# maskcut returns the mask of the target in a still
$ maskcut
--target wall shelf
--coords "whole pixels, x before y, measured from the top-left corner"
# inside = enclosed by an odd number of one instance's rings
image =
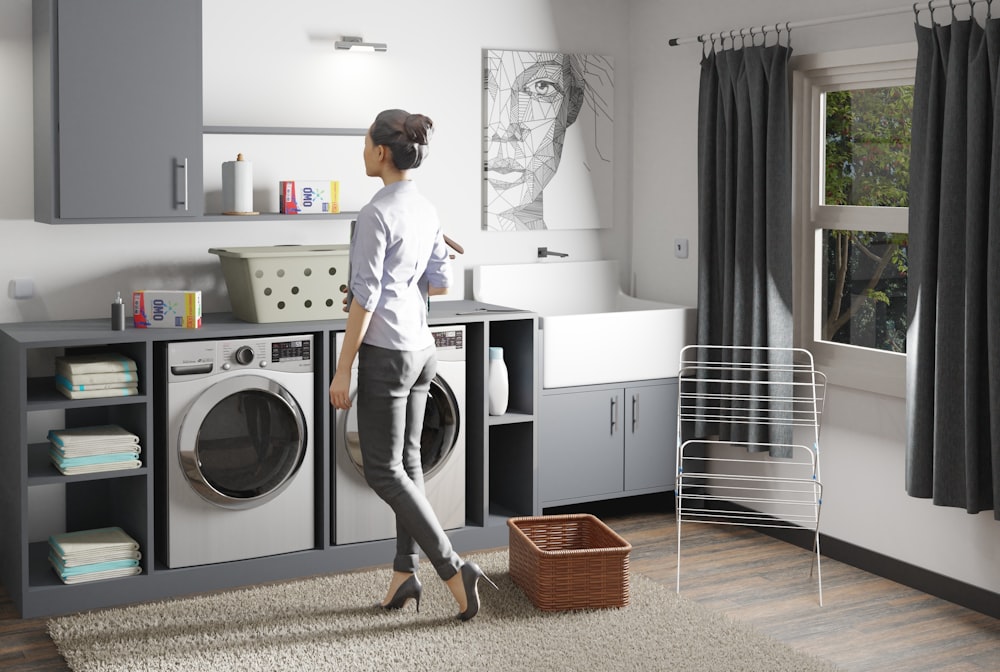
[[[203,134],[271,135],[301,135],[324,136],[364,136],[367,132],[366,128],[302,127],[256,126],[242,126],[215,125],[203,127]]]

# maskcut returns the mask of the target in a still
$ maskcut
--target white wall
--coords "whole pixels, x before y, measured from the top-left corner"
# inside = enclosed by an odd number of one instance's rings
[[[750,3],[739,0],[631,0],[634,130],[632,266],[640,293],[649,298],[695,306],[697,299],[697,151],[696,140],[700,44],[667,47],[667,39],[737,28],[852,14],[905,5],[897,0],[840,0],[833,2],[790,0],[760,0]],[[830,389],[822,433],[822,475],[824,490],[821,530],[830,536],[994,592],[1000,592],[1000,526],[989,511],[972,516],[959,509],[936,507],[927,500],[909,498],[904,491],[905,407],[903,399],[836,387]],[[914,41],[912,12],[891,16],[792,30],[793,55]],[[675,237],[691,240],[689,259],[677,260],[670,252]],[[946,12],[935,12],[940,21]],[[927,24],[925,10],[920,23]]]
[[[366,127],[381,109],[396,106],[430,115],[437,125],[429,160],[414,176],[439,209],[447,234],[467,249],[455,268],[460,282],[448,298],[471,297],[470,268],[477,264],[532,260],[539,245],[570,253],[572,259],[618,258],[627,264],[629,245],[630,100],[631,96],[627,13],[611,0],[511,0],[488,19],[481,4],[444,0],[430,0],[417,4],[395,0],[372,3],[290,0],[279,7],[265,0],[213,0],[204,2],[204,120],[206,125]],[[206,313],[230,309],[217,257],[206,252],[212,246],[347,242],[348,220],[319,223],[292,221],[146,224],[44,225],[33,222],[31,0],[6,0],[0,4],[0,82],[4,95],[0,111],[0,224],[7,242],[0,247],[0,323],[105,316],[116,291],[162,287],[202,289]],[[615,59],[615,226],[601,231],[563,231],[510,234],[481,232],[481,62],[483,48],[527,49],[608,54]],[[291,177],[353,180],[369,193],[379,185],[364,183],[359,143],[321,144],[290,140],[283,159],[301,173]],[[235,159],[235,151],[272,156],[258,140],[228,137],[210,136],[206,141],[208,197],[216,200],[222,160]],[[389,52],[377,55],[334,52],[333,41],[352,33],[389,44]],[[36,298],[16,301],[6,296],[9,279],[23,277],[35,280]],[[255,173],[269,167],[256,160]]]
[[[539,245],[572,253],[571,259],[616,258],[635,270],[639,296],[692,305],[696,300],[696,124],[699,46],[666,47],[668,37],[899,6],[899,0],[757,0],[632,0],[628,8],[619,0],[508,0],[497,15],[484,19],[481,3],[437,0],[416,4],[394,0],[368,4],[314,0],[290,0],[279,7],[264,0],[212,0],[205,2],[205,124],[364,126],[382,107],[397,106],[430,114],[438,126],[429,162],[415,174],[425,192],[438,204],[448,234],[467,247],[460,268],[486,263],[531,261]],[[217,258],[206,253],[210,246],[327,242],[346,240],[346,223],[251,222],[50,226],[32,222],[31,0],[7,0],[0,4],[0,141],[4,159],[0,163],[0,286],[17,276],[35,279],[38,297],[17,302],[0,294],[0,322],[105,316],[114,291],[182,285],[204,289],[207,312],[228,309]],[[480,57],[482,48],[559,50],[609,54],[616,60],[615,225],[611,230],[501,234],[480,232]],[[987,513],[974,516],[907,497],[903,491],[903,400],[837,388],[831,391],[824,431],[824,531],[829,535],[999,593],[1000,526]],[[899,16],[793,31],[795,53],[912,41],[912,16]],[[389,53],[360,59],[355,55],[333,53],[330,41],[347,33],[389,43]],[[690,258],[676,261],[669,252],[676,236],[691,240]],[[353,156],[331,157],[331,170],[349,170]],[[295,159],[314,161],[316,150],[295,149]],[[278,75],[290,78],[294,85],[278,91]],[[468,278],[453,296],[470,294]]]

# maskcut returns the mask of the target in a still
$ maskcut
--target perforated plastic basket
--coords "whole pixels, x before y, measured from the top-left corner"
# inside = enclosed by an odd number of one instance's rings
[[[210,248],[209,252],[219,256],[234,314],[238,318],[249,322],[260,323],[333,319],[345,319],[342,288],[349,282],[349,245],[288,245],[281,246]]]

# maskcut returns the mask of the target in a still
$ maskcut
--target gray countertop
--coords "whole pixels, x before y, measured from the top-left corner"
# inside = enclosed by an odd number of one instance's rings
[[[162,328],[135,329],[130,318],[126,318],[126,328],[123,332],[110,330],[110,318],[98,318],[0,324],[0,331],[14,341],[25,346],[36,347],[73,344],[86,345],[147,341],[174,341],[213,338],[236,338],[266,333],[275,335],[317,331],[339,331],[345,328],[347,319],[266,323],[250,323],[236,318],[230,313],[208,313],[203,315],[203,326],[198,329]],[[533,316],[531,312],[469,300],[431,301],[428,322],[433,325],[482,322],[499,319],[523,318]]]

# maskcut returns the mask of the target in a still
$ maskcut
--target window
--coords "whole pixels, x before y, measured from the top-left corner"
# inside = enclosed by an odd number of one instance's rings
[[[906,292],[909,147],[916,45],[905,45],[799,57],[793,62],[794,176],[793,212],[797,255],[795,308],[797,344],[810,350],[832,383],[899,396],[904,395],[907,318]]]

